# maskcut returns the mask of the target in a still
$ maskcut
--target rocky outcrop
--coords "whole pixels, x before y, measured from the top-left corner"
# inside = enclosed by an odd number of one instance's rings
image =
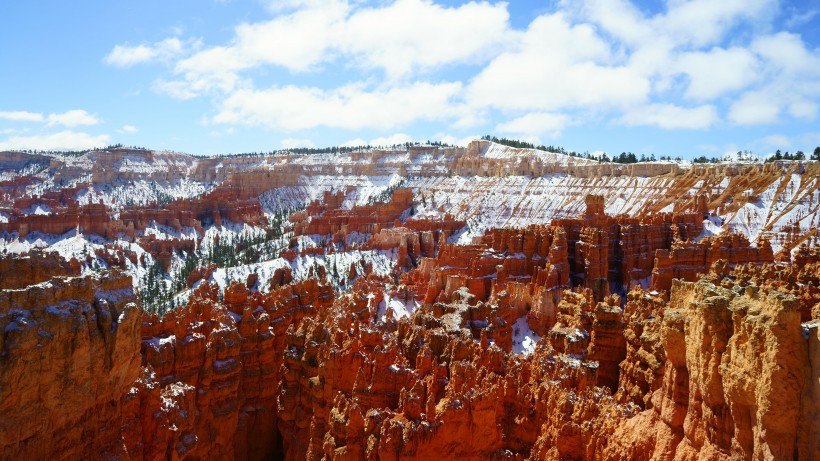
[[[766,240],[759,243],[757,247],[752,247],[744,236],[737,234],[725,234],[714,238],[705,238],[697,243],[679,241],[673,244],[671,250],[658,250],[655,254],[655,264],[652,274],[651,288],[658,291],[667,290],[672,286],[673,279],[681,279],[691,281],[696,280],[698,274],[706,273],[715,261],[722,260],[731,265],[749,263],[761,264],[774,261],[771,247]]]
[[[0,408],[0,459],[41,459],[64,460],[81,459],[93,456],[103,459],[125,456],[120,433],[122,419],[133,384],[139,376],[139,311],[135,305],[130,277],[113,273],[97,278],[81,278],[59,277],[21,289],[7,289],[0,291]]]
[[[48,255],[0,259],[0,458],[19,459],[545,459],[818,459],[820,380],[820,255],[796,222],[789,231],[747,219],[746,228],[777,235],[782,249],[777,263],[767,239],[732,236],[712,212],[752,217],[748,204],[780,201],[788,211],[814,201],[816,182],[787,180],[807,173],[800,164],[695,166],[685,171],[672,164],[612,165],[476,141],[466,149],[415,148],[314,155],[245,156],[196,160],[183,155],[124,148],[52,159],[47,171],[61,171],[60,181],[92,174],[89,186],[144,179],[168,182],[181,175],[213,183],[201,197],[147,207],[75,203],[81,186],[3,201],[2,229],[19,233],[71,228],[136,242],[168,269],[177,250],[193,251],[205,226],[230,221],[265,226],[259,194],[275,186],[288,189],[264,204],[275,209],[320,193],[322,197],[288,218],[295,232],[270,245],[286,260],[235,269],[236,280],[222,281],[228,271],[213,265],[194,269],[186,279],[188,304],[161,317],[137,311],[131,280],[117,273],[73,277],[94,270],[90,259],[66,262]],[[395,173],[407,179],[387,203],[351,206],[372,183],[361,175],[389,177]],[[394,261],[346,259],[341,276],[314,261],[349,248]],[[133,267],[138,257],[109,241],[93,253],[112,267]],[[0,185],[17,194],[50,182],[44,176]],[[140,235],[154,223],[194,237],[163,238]],[[319,187],[304,176],[328,176]],[[32,214],[42,204],[51,215]]]
[[[384,228],[393,226],[403,213],[411,207],[413,203],[412,191],[408,189],[396,189],[389,202],[371,205],[356,206],[348,210],[339,208],[346,197],[344,191],[340,191],[335,194],[325,193],[324,201],[314,201],[304,212],[293,215],[290,219],[295,222],[294,231],[297,235],[308,235],[312,234],[325,235],[340,233],[344,235],[355,232],[369,234],[375,234]]]
[[[4,458],[103,459],[267,459],[273,455],[291,459],[488,459],[649,459],[816,458],[819,383],[816,379],[820,339],[816,322],[803,325],[797,297],[753,284],[749,265],[729,270],[717,264],[705,282],[675,282],[668,298],[638,289],[630,293],[622,311],[620,299],[612,294],[599,303],[589,287],[564,292],[554,311],[555,323],[529,356],[512,354],[512,324],[523,311],[510,298],[515,265],[503,270],[506,288],[493,295],[498,304],[476,298],[469,283],[454,290],[448,300],[420,306],[410,317],[376,317],[386,280],[360,276],[349,293],[336,297],[330,287],[314,279],[290,284],[284,271],[266,294],[248,290],[244,283],[233,283],[222,292],[207,283],[200,283],[186,306],[163,317],[138,315],[129,278],[116,275],[106,278],[58,278],[22,289],[0,291],[0,319],[4,333],[0,349],[0,402],[4,416],[0,432],[0,451]],[[546,228],[518,234],[492,235],[493,245],[537,257],[556,254],[563,247],[564,229]]]
[[[662,386],[652,394],[652,408],[625,422],[615,433],[612,446],[605,452],[610,459],[633,459],[653,454],[655,459],[812,459],[818,457],[815,425],[801,426],[800,422],[818,418],[816,403],[812,400],[817,384],[810,381],[812,366],[800,322],[800,314],[794,297],[763,291],[751,285],[730,290],[706,283],[674,282],[669,308],[665,311],[660,335],[667,362]]]
[[[0,258],[0,290],[17,289],[22,289],[30,285],[42,283],[56,276],[75,276],[80,275],[80,263],[75,260],[70,262],[64,259],[55,253],[45,253],[41,251],[33,251],[24,255],[7,255]]]
[[[280,381],[288,327],[330,305],[333,297],[329,287],[310,281],[283,286],[263,295],[249,291],[239,282],[225,289],[223,302],[219,302],[219,291],[206,283],[199,286],[188,305],[161,318],[144,317],[142,332],[142,356],[146,370],[151,370],[150,379],[143,379],[138,397],[143,400],[139,408],[153,409],[152,402],[173,396],[174,405],[163,405],[163,414],[142,414],[143,437],[153,437],[152,443],[142,445],[144,459],[160,459],[165,453],[180,457],[266,460],[283,450],[279,434],[276,383]]]

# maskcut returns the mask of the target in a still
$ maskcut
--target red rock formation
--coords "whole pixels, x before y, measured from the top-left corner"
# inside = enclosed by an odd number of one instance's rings
[[[657,250],[655,258],[655,266],[652,272],[652,279],[651,286],[653,290],[668,290],[672,284],[672,279],[676,278],[691,281],[695,280],[698,274],[706,273],[713,263],[720,259],[727,261],[730,265],[748,263],[764,263],[773,261],[771,246],[764,240],[756,247],[751,247],[748,240],[740,234],[723,234],[713,238],[705,238],[700,242],[696,243],[679,241],[673,244],[671,250]]]
[[[120,439],[121,415],[132,385],[139,375],[139,313],[134,303],[130,277],[112,274],[98,278],[57,278],[20,290],[0,290],[0,331],[4,331],[0,347],[0,459],[41,459],[64,460],[126,456]]]
[[[596,300],[602,300],[609,292],[608,260],[609,240],[607,233],[601,229],[585,227],[581,231],[579,240],[575,246],[575,262],[579,272],[584,274],[584,286],[591,289]]]
[[[393,192],[391,200],[383,204],[356,206],[349,210],[339,209],[344,199],[345,194],[341,191],[335,194],[326,192],[324,201],[314,201],[304,212],[292,215],[290,219],[295,223],[294,229],[295,235],[309,235],[313,234],[326,235],[335,234],[340,232],[344,235],[354,232],[373,234],[378,233],[381,229],[393,226],[405,210],[409,209],[413,202],[412,191],[408,189],[398,189]]]
[[[292,218],[298,233],[328,235],[327,244],[305,248],[296,237],[284,256],[335,252],[351,231],[370,233],[365,248],[398,251],[395,271],[377,278],[365,264],[354,264],[352,289],[338,294],[324,281],[323,265],[307,280],[294,282],[290,268],[278,269],[260,294],[255,274],[220,289],[207,283],[198,284],[187,305],[162,317],[143,314],[141,327],[127,301],[136,297],[127,278],[72,278],[40,283],[45,269],[31,270],[29,281],[12,280],[0,298],[0,458],[109,459],[490,459],[648,459],[817,458],[820,454],[816,421],[820,416],[820,335],[814,318],[820,296],[816,251],[799,250],[792,266],[775,265],[765,243],[753,249],[745,239],[724,236],[694,244],[686,240],[701,234],[706,195],[683,196],[681,209],[695,212],[625,218],[604,215],[604,196],[588,196],[586,212],[578,218],[556,220],[549,226],[493,230],[464,247],[445,243],[462,222],[397,219],[413,204],[411,191],[399,189],[389,204],[341,209],[348,191],[329,194]],[[257,223],[262,209],[244,195],[264,187],[263,175],[232,175],[234,181],[201,199],[112,219],[104,207],[92,206],[88,229],[106,222],[105,233],[126,221],[133,231],[151,219],[173,227],[225,219]],[[457,163],[458,168],[508,174],[503,161],[482,156],[481,145],[472,145]],[[514,324],[524,316],[534,331],[544,336],[529,355],[513,353]],[[139,242],[167,263],[172,251],[197,242],[145,238]],[[100,161],[112,163],[112,172],[96,169],[96,181],[118,177],[124,163],[149,154],[122,151]],[[632,290],[623,301],[610,293],[646,280],[651,272],[654,291]],[[544,171],[553,167],[543,162],[509,161],[509,171]],[[410,316],[394,314],[390,300],[422,301]],[[108,247],[98,256],[118,265],[128,257]],[[188,285],[210,278],[211,267],[194,271]],[[707,271],[704,282],[672,282],[673,277],[692,278]],[[56,262],[60,270],[78,270],[78,266]]]
[[[651,393],[660,387],[665,369],[666,357],[660,338],[660,328],[663,318],[663,314],[668,301],[637,288],[629,293],[623,312],[626,352],[624,360],[620,364],[620,373],[617,397],[620,402],[632,402],[644,408],[651,408]]]
[[[669,302],[639,290],[632,292],[622,313],[616,296],[596,304],[592,290],[565,291],[548,338],[529,357],[511,355],[511,320],[519,314],[509,300],[493,304],[471,297],[469,284],[453,292],[453,300],[420,307],[411,317],[375,323],[370,294],[377,307],[382,279],[359,277],[350,293],[336,298],[330,288],[313,280],[288,285],[284,271],[269,294],[254,293],[238,282],[226,288],[221,303],[218,289],[202,283],[186,306],[163,317],[143,316],[141,335],[132,308],[120,307],[131,297],[129,279],[73,279],[0,292],[0,320],[6,333],[0,346],[0,376],[6,426],[0,426],[0,453],[5,457],[160,459],[173,458],[261,459],[279,453],[287,459],[412,459],[563,458],[584,459],[790,457],[813,459],[817,454],[818,389],[812,373],[820,341],[816,328],[802,329],[796,298],[743,282],[730,290],[704,282],[675,282]],[[531,248],[533,259],[561,245],[562,230],[547,228],[524,235],[491,238],[506,251]],[[716,266],[711,278],[731,286],[731,281],[761,276],[742,266],[728,272]],[[81,333],[81,353],[57,346],[56,338]],[[86,381],[95,383],[93,398],[65,399]],[[41,382],[47,372],[55,387],[44,393],[21,387],[27,382]],[[45,363],[73,370],[69,382]],[[457,257],[444,247],[441,257],[452,262]],[[519,268],[508,265],[506,286]],[[620,388],[616,397],[600,385],[616,387]],[[18,305],[39,306],[27,311],[15,310]],[[82,313],[95,313],[90,322]]]
[[[44,282],[55,276],[76,276],[80,274],[80,268],[79,263],[73,264],[65,260],[56,253],[45,253],[41,251],[33,251],[25,255],[7,255],[0,258],[0,290],[15,289],[21,289],[31,285]]]
[[[185,238],[159,239],[153,234],[149,234],[140,238],[138,243],[142,247],[156,259],[162,266],[164,271],[169,271],[172,260],[172,256],[175,251],[184,251],[191,254],[195,251],[197,245],[197,241]]]
[[[751,285],[738,293],[703,282],[699,283],[674,282],[670,306],[665,312],[660,334],[668,362],[661,387],[652,395],[652,408],[627,421],[619,427],[606,454],[613,459],[632,459],[652,453],[659,459],[812,459],[820,455],[816,425],[801,426],[801,421],[816,421],[819,415],[816,402],[811,401],[818,385],[809,381],[811,371],[806,341],[800,328],[800,316],[795,299],[778,293],[761,291]]]
[[[50,234],[60,235],[74,229],[112,239],[121,234],[133,241],[136,231],[142,231],[151,223],[167,226],[179,232],[185,227],[193,228],[201,235],[204,221],[221,225],[223,220],[264,226],[266,220],[257,199],[242,199],[237,190],[226,187],[218,188],[203,196],[195,199],[174,201],[164,207],[156,206],[148,208],[133,206],[125,207],[116,219],[111,218],[113,213],[103,203],[78,206],[75,197],[82,186],[45,192],[42,196],[20,198],[15,201],[13,207],[2,211],[9,214],[8,222],[0,222],[0,231],[17,232],[20,238],[34,231]],[[49,206],[49,214],[25,214],[23,210],[38,204]]]

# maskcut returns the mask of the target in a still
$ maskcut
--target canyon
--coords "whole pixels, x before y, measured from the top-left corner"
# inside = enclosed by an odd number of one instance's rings
[[[820,166],[819,162],[721,163],[651,162],[621,165],[474,140],[466,148],[416,145],[399,148],[303,155],[288,153],[209,158],[125,148],[70,154],[0,153],[0,459],[256,460],[543,459],[604,460],[820,459]]]

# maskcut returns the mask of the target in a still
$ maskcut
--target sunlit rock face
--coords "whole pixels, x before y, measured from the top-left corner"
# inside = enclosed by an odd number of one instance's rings
[[[683,165],[672,163],[616,165],[476,141],[465,149],[428,146],[339,154],[257,156],[202,159],[179,154],[126,149],[59,157],[0,154],[0,165],[13,172],[37,162],[48,174],[16,175],[0,186],[0,459],[201,460],[573,459],[590,460],[820,459],[820,308],[820,254],[817,249],[818,167],[814,163]],[[150,308],[166,297],[164,315]]]

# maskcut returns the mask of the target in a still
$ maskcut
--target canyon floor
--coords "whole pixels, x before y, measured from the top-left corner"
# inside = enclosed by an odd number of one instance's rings
[[[0,459],[41,460],[412,460],[444,459],[575,460],[819,460],[820,452],[820,165],[817,161],[693,164],[686,162],[603,163],[556,153],[475,141],[465,148],[419,145],[379,150],[210,157],[120,147],[80,153],[0,153]]]

